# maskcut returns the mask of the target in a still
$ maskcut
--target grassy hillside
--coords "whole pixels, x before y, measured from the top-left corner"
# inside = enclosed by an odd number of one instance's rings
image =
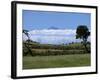
[[[29,69],[44,68],[50,68],[65,67],[75,67],[86,66],[90,66],[91,65],[90,58],[90,54],[77,54],[75,55],[64,55],[50,56],[33,56],[35,57],[29,56],[24,56],[23,59],[23,69]]]
[[[34,69],[38,68],[36,69],[41,68],[50,68],[65,67],[75,67],[86,66],[90,66],[91,64],[90,55],[92,54],[86,53],[84,46],[80,43],[76,43],[65,45],[61,44],[63,45],[56,45],[46,44],[42,44],[34,42],[31,42],[30,45],[28,45],[32,52],[33,56],[30,56],[30,53],[28,52],[26,47],[25,48],[25,44],[26,44],[28,43],[23,43],[23,55],[24,55],[26,51],[27,52],[29,53],[26,56],[23,56],[23,69]],[[88,46],[88,49],[90,49],[90,43]]]
[[[35,56],[43,56],[56,55],[64,55],[68,54],[66,55],[71,54],[85,54],[86,52],[84,46],[80,43],[76,43],[65,45],[59,45],[45,44],[41,44],[34,42],[36,43],[31,42],[29,46],[32,51],[32,54]],[[28,49],[23,46],[23,51],[25,52],[29,52],[27,50]],[[88,49],[90,49],[90,45],[88,45]],[[25,54],[24,52],[23,55]],[[27,54],[30,55],[29,53]],[[24,42],[23,44],[25,44]]]

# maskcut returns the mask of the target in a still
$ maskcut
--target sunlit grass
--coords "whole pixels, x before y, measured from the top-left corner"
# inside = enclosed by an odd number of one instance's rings
[[[90,54],[85,54],[87,53],[83,54],[79,54],[71,55],[73,54],[68,55],[64,55],[50,56],[33,56],[35,57],[29,56],[24,56],[23,59],[23,69],[29,69],[44,68],[50,68],[65,67],[75,67],[86,66],[90,66],[91,65]]]

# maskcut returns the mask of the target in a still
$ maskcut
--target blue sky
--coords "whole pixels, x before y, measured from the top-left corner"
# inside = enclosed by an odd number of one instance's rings
[[[31,39],[34,41],[39,42],[45,44],[66,44],[72,42],[78,42],[82,41],[80,39],[76,39],[75,37],[76,33],[76,29],[78,25],[88,25],[86,26],[90,29],[91,24],[90,19],[91,21],[91,15],[88,13],[80,13],[64,12],[54,12],[48,11],[50,12],[44,11],[37,11],[27,10],[23,10],[22,17],[23,21],[22,19],[23,29],[29,30],[29,34]],[[27,38],[24,34],[23,37],[24,41],[26,39],[27,41]],[[59,28],[57,29],[49,29],[52,27]],[[89,39],[90,41],[90,38]]]
[[[35,29],[46,29],[52,27],[56,27],[61,29],[62,28],[72,29],[76,29],[78,25],[87,25],[90,29],[90,25],[91,15],[88,13],[76,13],[68,12],[70,13],[66,12],[57,12],[43,11],[39,11],[27,10],[23,10],[22,17],[23,21],[22,19],[23,23],[21,24],[23,24],[23,28],[29,30],[29,31]]]

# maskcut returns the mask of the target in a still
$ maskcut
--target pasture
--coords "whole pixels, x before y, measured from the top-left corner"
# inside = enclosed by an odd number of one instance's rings
[[[74,54],[67,55],[63,55],[49,56],[32,56],[34,57],[30,56],[24,56],[23,59],[23,69],[31,69],[46,68],[55,68],[59,67],[57,68],[62,67],[77,67],[86,66],[90,66],[91,65],[90,54],[86,53],[87,54],[78,54],[72,55]]]
[[[23,46],[23,69],[31,69],[46,68],[50,68],[65,67],[75,67],[86,66],[90,66],[91,64],[91,54],[86,52],[84,46],[80,43],[76,43],[65,45],[58,45],[44,44],[34,43],[32,42],[29,46],[30,50],[31,48],[32,54],[33,55],[32,57],[28,51],[27,55],[25,55],[26,53],[24,52],[27,52],[27,48],[26,48]],[[88,49],[90,49],[90,45],[88,45]],[[24,45],[25,43],[22,44]]]

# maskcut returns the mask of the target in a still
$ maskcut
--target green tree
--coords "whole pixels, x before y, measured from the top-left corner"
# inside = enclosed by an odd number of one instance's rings
[[[29,52],[31,56],[33,56],[32,51],[30,47],[30,43],[31,39],[30,39],[29,35],[28,31],[29,32],[28,30],[23,30],[23,32],[27,37],[27,39],[28,37],[27,42],[24,43],[25,47],[27,48],[27,52],[25,52],[25,54],[26,56]]]
[[[90,50],[88,50],[87,45],[87,40],[90,35],[89,29],[88,29],[86,25],[80,25],[77,27],[76,34],[76,39],[82,39],[83,43],[84,46],[87,52],[90,52]]]

